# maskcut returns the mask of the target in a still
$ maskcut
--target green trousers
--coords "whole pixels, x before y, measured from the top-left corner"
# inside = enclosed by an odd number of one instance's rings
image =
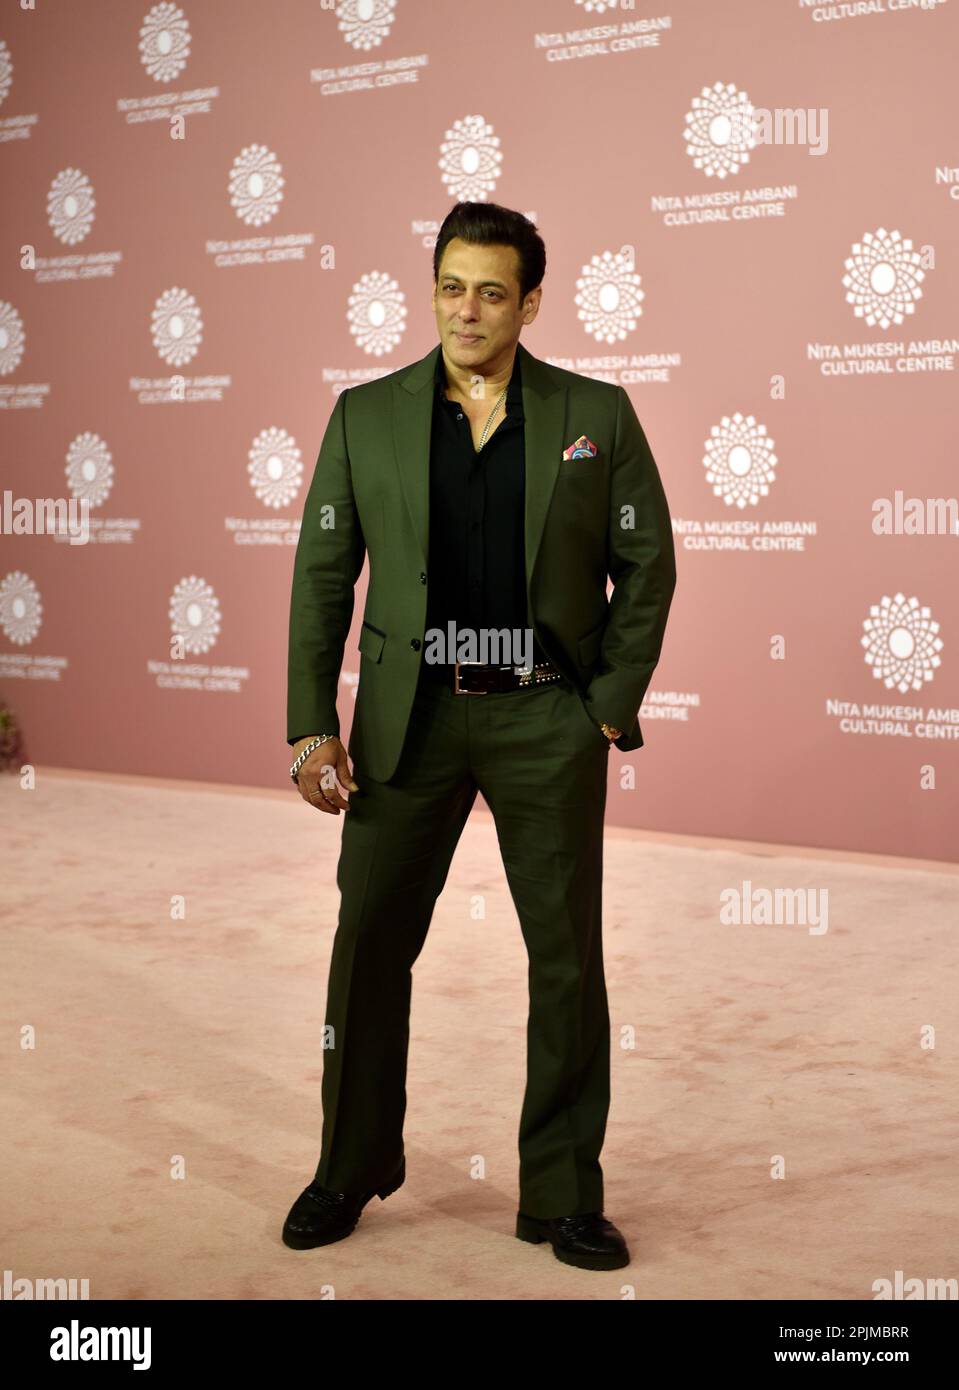
[[[503,863],[528,955],[527,1081],[519,1128],[519,1210],[541,1219],[604,1209],[600,1158],[609,1107],[610,1031],[601,940],[602,859],[609,744],[570,683],[556,683],[501,693],[455,695],[450,688],[420,679],[398,769],[387,783],[364,776],[361,748],[353,748],[355,791],[344,817],[337,881],[342,898],[329,973],[326,1018],[334,1043],[324,1051],[322,1151],[314,1180],[336,1191],[365,1192],[385,1182],[402,1160],[412,967],[424,944],[435,904],[478,789],[493,815]]]

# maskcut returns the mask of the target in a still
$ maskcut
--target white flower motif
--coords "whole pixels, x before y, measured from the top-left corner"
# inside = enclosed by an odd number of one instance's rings
[[[863,318],[870,327],[877,324],[884,329],[893,323],[902,324],[905,316],[915,313],[915,302],[923,296],[919,286],[925,277],[918,252],[913,250],[911,240],[902,238],[899,232],[879,228],[875,234],[866,232],[862,242],[853,244],[852,255],[843,262],[847,272],[842,282],[846,290],[846,302],[853,305],[855,317]]]
[[[469,115],[455,122],[446,133],[440,148],[439,166],[442,172],[442,180],[456,200],[469,201],[485,201],[489,193],[495,188],[502,160],[499,138],[481,115]]]
[[[693,99],[690,111],[686,114],[684,136],[687,152],[696,167],[711,176],[723,179],[750,161],[749,151],[757,144],[757,124],[754,109],[746,94],[737,90],[733,85],[717,82],[712,88],[704,87],[700,96]]]
[[[181,580],[176,586],[171,597],[169,614],[173,636],[182,637],[185,651],[195,654],[203,653],[214,646],[220,631],[220,609],[218,600],[210,585],[202,578],[192,575]]]
[[[73,496],[79,499],[86,499],[91,506],[100,506],[112,490],[114,475],[110,452],[104,440],[96,433],[84,432],[74,438],[68,446],[66,472],[68,485]]]
[[[158,299],[152,312],[152,334],[154,345],[161,358],[170,365],[181,366],[193,358],[197,353],[202,337],[202,319],[199,308],[192,294],[180,288],[174,287],[165,291]]]
[[[260,143],[245,147],[234,160],[229,177],[230,202],[240,219],[248,225],[260,226],[274,218],[283,197],[284,178],[281,173],[282,167],[274,153]]]
[[[0,40],[0,106],[6,98],[12,85],[13,67],[10,51],[8,46],[4,40]]]
[[[389,34],[393,22],[396,0],[340,0],[336,12],[340,30],[345,40],[355,48],[367,51],[379,45]]]
[[[938,636],[939,624],[931,618],[930,607],[920,606],[916,597],[906,598],[902,592],[897,592],[892,599],[884,595],[879,605],[870,605],[870,617],[864,620],[861,644],[865,648],[864,658],[876,679],[882,680],[887,689],[895,687],[902,693],[920,690],[925,683],[933,679],[934,671],[941,663],[939,653],[944,645]]]
[[[22,571],[14,571],[7,574],[0,583],[0,627],[11,642],[21,646],[32,642],[40,628],[43,609],[38,589],[33,580]]]
[[[767,437],[766,426],[757,423],[753,415],[745,416],[737,411],[733,417],[723,417],[720,424],[712,427],[710,439],[705,444],[706,454],[703,460],[707,481],[712,484],[714,495],[723,499],[728,504],[743,509],[748,505],[756,505],[761,497],[768,496],[770,484],[774,481],[777,461],[772,440]]]
[[[349,297],[347,317],[351,333],[365,352],[379,356],[391,350],[400,342],[405,326],[406,310],[403,293],[399,289],[396,281],[384,273],[375,270],[362,276]]]
[[[96,205],[91,184],[87,176],[75,168],[65,168],[54,178],[47,195],[47,209],[48,219],[55,235],[66,244],[75,244],[81,241],[88,235],[94,220],[94,209]]]
[[[155,4],[144,18],[140,31],[139,45],[141,61],[148,74],[159,82],[170,82],[183,71],[190,53],[190,34],[189,25],[180,7],[166,0]]]
[[[25,348],[25,333],[22,320],[18,312],[8,301],[0,300],[0,375],[7,375],[15,369],[22,358]]]
[[[578,307],[578,316],[587,332],[592,334],[596,340],[610,343],[627,338],[627,333],[634,330],[642,313],[641,302],[646,296],[641,288],[641,277],[636,272],[633,248],[628,246],[615,253],[607,251],[592,257],[590,264],[583,266],[581,276],[576,280],[577,291],[575,302]]]
[[[248,470],[251,484],[257,496],[266,506],[278,508],[289,505],[300,488],[303,470],[300,452],[293,437],[285,430],[273,426],[261,431],[254,440],[249,451]]]

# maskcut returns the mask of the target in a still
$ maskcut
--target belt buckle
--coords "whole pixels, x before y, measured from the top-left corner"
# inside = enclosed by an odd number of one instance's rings
[[[461,689],[459,683],[460,666],[477,666],[485,664],[478,661],[462,661],[456,660],[454,663],[454,694],[479,695],[484,695],[490,692],[483,690],[476,691]]]

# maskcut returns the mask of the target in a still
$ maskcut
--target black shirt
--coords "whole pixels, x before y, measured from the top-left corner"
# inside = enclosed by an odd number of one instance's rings
[[[429,650],[429,631],[438,628],[446,634],[451,621],[458,631],[469,627],[480,637],[480,629],[524,630],[532,625],[528,622],[525,563],[525,430],[520,363],[517,351],[505,401],[506,415],[489,436],[479,454],[474,448],[470,421],[458,402],[446,398],[447,376],[441,349],[437,354],[431,436],[429,498],[429,583],[425,650]],[[534,640],[531,652],[535,663],[548,659]],[[421,674],[427,676],[437,668],[424,660]],[[520,661],[522,649],[511,654]]]

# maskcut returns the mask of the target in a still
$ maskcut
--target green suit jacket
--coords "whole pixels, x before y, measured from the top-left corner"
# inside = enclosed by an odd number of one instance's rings
[[[289,626],[287,740],[339,731],[336,698],[344,647],[352,623],[355,585],[368,553],[370,574],[359,644],[360,674],[348,752],[365,774],[380,782],[390,779],[399,761],[422,660],[429,574],[429,461],[437,345],[422,359],[381,378],[344,390],[338,397],[324,436],[305,506],[294,563]],[[626,389],[552,366],[531,355],[520,343],[526,467],[525,527],[528,622],[551,661],[576,685],[591,716],[624,731],[615,744],[625,752],[644,745],[637,714],[659,658],[677,575],[671,521],[660,475]],[[596,457],[564,460],[563,450],[583,434],[597,447]]]

